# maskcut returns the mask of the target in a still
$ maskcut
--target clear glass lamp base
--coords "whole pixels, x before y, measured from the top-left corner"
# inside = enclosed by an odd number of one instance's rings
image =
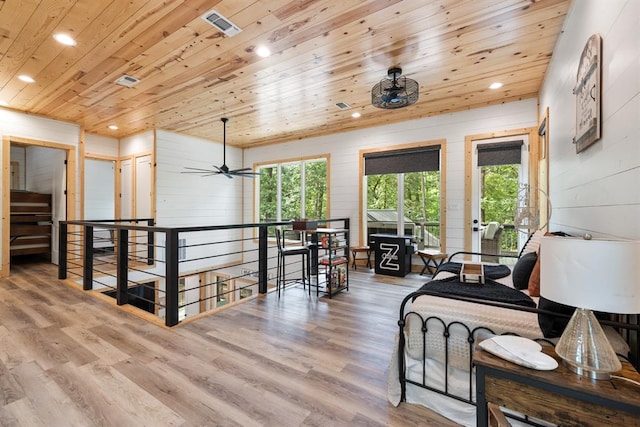
[[[562,358],[564,362],[572,371],[595,380],[611,379],[611,373],[621,370],[622,366],[619,359],[609,342],[601,326],[592,311],[588,309],[577,308],[570,320],[555,348],[556,353]]]

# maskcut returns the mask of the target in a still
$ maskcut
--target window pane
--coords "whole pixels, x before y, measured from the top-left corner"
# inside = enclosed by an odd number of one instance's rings
[[[371,175],[367,176],[367,238],[370,234],[381,233],[397,234],[398,214],[397,216],[398,198],[398,174],[387,174],[385,175]]]
[[[300,218],[328,218],[328,202],[329,194],[327,173],[328,169],[326,157],[320,158],[297,162],[291,162],[261,167],[258,201],[258,215],[257,220],[261,222],[284,221]],[[269,234],[273,236],[273,230],[269,230]],[[303,173],[306,180],[302,181]]]
[[[307,218],[327,218],[327,167],[325,159],[320,161],[309,161],[305,163],[305,211],[304,216]]]
[[[368,209],[392,209],[397,210],[397,174],[389,174],[387,175],[374,175],[368,176],[368,196],[367,194]]]
[[[220,279],[218,277],[216,285],[216,307],[220,307],[226,305],[229,301],[228,297],[229,293],[228,284],[226,280]]]
[[[482,166],[481,171],[481,224],[496,222],[504,226],[497,243],[498,247],[490,253],[517,253],[518,248],[517,233],[513,225],[518,200],[519,178],[519,165],[515,164],[495,166]],[[485,247],[480,249],[490,252],[492,248]],[[486,242],[482,243],[487,246]]]
[[[260,172],[259,183],[259,204],[260,208],[259,213],[259,222],[270,222],[277,221],[277,166],[268,166],[266,167],[261,167],[259,171]]]
[[[404,199],[405,221],[405,230],[409,225],[413,225],[413,233],[420,249],[429,248],[440,248],[440,172],[414,172],[404,174],[405,183],[404,186]],[[406,223],[408,218],[410,224]]]
[[[286,221],[302,217],[301,216],[301,165],[298,163],[293,163],[289,164],[283,164],[281,167],[281,190],[282,204],[281,208],[282,216],[281,220]]]

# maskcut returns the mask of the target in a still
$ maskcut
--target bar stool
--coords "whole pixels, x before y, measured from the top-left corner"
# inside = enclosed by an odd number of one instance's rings
[[[301,256],[302,260],[302,279],[290,279],[296,281],[302,280],[303,288],[306,288],[307,275],[310,271],[310,249],[306,246],[285,246],[285,239],[284,232],[278,228],[275,229],[278,252],[277,275],[276,283],[277,283],[278,296],[280,296],[281,288],[284,289],[286,282],[286,257],[293,256]],[[311,285],[309,282],[309,296],[311,292]]]

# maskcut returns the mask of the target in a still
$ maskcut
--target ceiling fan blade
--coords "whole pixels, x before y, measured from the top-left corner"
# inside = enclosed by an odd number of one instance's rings
[[[210,169],[206,169],[189,167],[184,167],[184,169],[188,169],[185,171],[180,172],[182,173],[206,173],[217,172]]]

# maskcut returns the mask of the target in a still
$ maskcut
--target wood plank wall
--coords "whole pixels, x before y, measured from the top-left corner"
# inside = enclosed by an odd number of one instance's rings
[[[559,229],[578,234],[587,232],[597,236],[633,239],[640,239],[640,92],[640,51],[638,39],[638,17],[640,13],[640,1],[599,2],[594,0],[574,2],[563,34],[560,38],[540,98],[540,112],[549,107],[549,153],[550,157],[549,176],[552,207],[552,229]],[[603,38],[602,113],[602,138],[578,155],[572,142],[575,125],[575,98],[572,94],[580,55],[588,37],[598,32]]]

